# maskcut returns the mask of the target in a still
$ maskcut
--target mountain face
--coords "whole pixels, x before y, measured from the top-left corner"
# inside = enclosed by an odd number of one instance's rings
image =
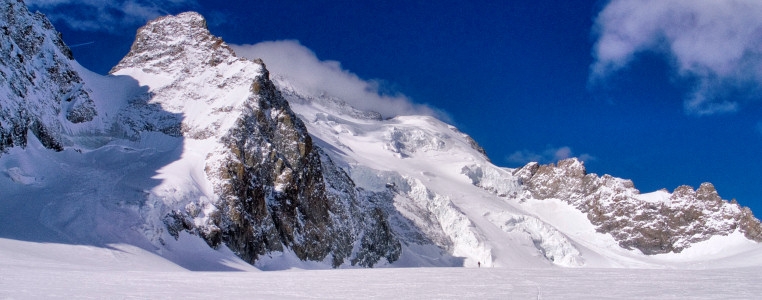
[[[202,16],[194,12],[159,18],[139,29],[130,51],[107,77],[94,74],[78,65],[49,22],[42,15],[29,13],[21,2],[2,3],[2,46],[0,100],[0,175],[0,188],[5,194],[0,203],[0,235],[39,240],[35,230],[13,231],[7,220],[25,222],[23,228],[44,227],[51,236],[64,236],[75,243],[126,243],[136,245],[185,266],[229,250],[244,261],[264,269],[283,268],[307,262],[310,267],[436,266],[585,267],[664,266],[663,255],[674,255],[724,237],[734,249],[747,249],[749,241],[762,241],[762,227],[750,210],[721,199],[712,185],[641,194],[629,180],[587,173],[582,162],[572,159],[549,165],[530,164],[516,170],[493,166],[483,149],[470,137],[436,118],[425,116],[401,116],[385,119],[378,113],[356,109],[339,98],[301,88],[279,73],[271,75],[262,59],[239,57],[227,43],[210,33]],[[193,241],[202,241],[202,254],[188,254],[185,249]],[[63,172],[76,175],[76,180],[51,180]],[[687,257],[683,260],[701,263],[715,257]],[[15,218],[12,207],[35,217]],[[35,148],[36,143],[59,152]]]
[[[0,6],[0,34],[3,42],[0,46],[0,97],[3,101],[0,107],[0,152],[15,146],[26,147],[28,131],[32,133],[48,148],[61,150],[67,142],[62,135],[66,131],[70,131],[75,124],[92,120],[96,114],[94,104],[88,93],[83,87],[83,81],[70,65],[73,58],[70,50],[64,43],[49,21],[41,14],[30,14],[22,1],[4,1]]]
[[[202,215],[198,209],[205,204],[193,199],[186,199],[185,207],[173,210],[164,220],[173,235],[184,229],[199,234],[212,248],[224,244],[246,261],[254,263],[261,255],[289,248],[301,260],[323,261],[330,256],[332,266],[341,266],[347,259],[352,265],[373,266],[382,258],[391,263],[399,256],[399,243],[389,231],[385,214],[371,205],[360,205],[366,201],[348,177],[315,147],[304,125],[269,79],[269,73],[260,59],[252,61],[236,57],[232,50],[219,38],[210,34],[202,17],[194,12],[156,19],[140,29],[129,54],[112,70],[112,74],[131,76],[148,84],[152,102],[181,117],[178,125],[186,144],[193,140],[204,144],[212,150],[205,154],[204,172],[212,187],[209,206]]]

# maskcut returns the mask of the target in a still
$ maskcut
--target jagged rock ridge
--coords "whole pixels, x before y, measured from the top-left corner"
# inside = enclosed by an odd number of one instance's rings
[[[646,254],[679,252],[697,242],[706,240],[715,235],[727,235],[739,229],[748,238],[758,242],[762,241],[762,226],[759,220],[755,218],[749,208],[721,199],[711,183],[704,183],[696,190],[688,186],[679,186],[671,195],[665,191],[656,192],[663,195],[662,199],[649,200],[642,197],[631,181],[604,175],[600,177],[595,174],[588,174],[583,163],[576,159],[566,159],[555,164],[541,165],[533,162],[512,172],[520,179],[530,196],[536,199],[556,198],[567,202],[588,215],[588,219],[602,232],[612,234],[622,247],[629,249],[635,248]]]

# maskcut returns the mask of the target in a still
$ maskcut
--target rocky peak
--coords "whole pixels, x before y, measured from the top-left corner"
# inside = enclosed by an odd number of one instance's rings
[[[674,190],[672,194],[672,198],[691,198],[695,196],[695,192],[693,188],[687,185],[683,185],[678,187]]]
[[[115,75],[128,75],[149,88],[148,94],[142,99],[137,99],[131,104],[143,112],[126,114],[122,123],[138,125],[132,131],[157,130],[196,139],[224,136],[235,125],[236,118],[243,112],[251,94],[255,88],[257,78],[266,71],[263,64],[236,57],[234,53],[222,39],[211,34],[208,30],[204,18],[196,12],[187,12],[176,15],[161,17],[148,23],[139,29],[130,52],[110,72]],[[142,117],[152,115],[151,119]],[[159,109],[153,108],[158,103]]]
[[[514,175],[519,178],[527,193],[526,197],[540,199],[555,198],[566,202],[588,214],[588,219],[602,232],[611,234],[624,248],[637,249],[646,254],[653,254],[682,251],[693,243],[708,239],[714,235],[727,235],[738,229],[748,238],[757,241],[762,241],[762,226],[748,208],[742,208],[736,203],[731,203],[722,199],[711,183],[704,183],[696,190],[689,186],[681,186],[675,189],[666,201],[645,200],[630,180],[626,180],[607,175],[587,174],[583,163],[575,159],[566,159],[555,164],[541,165],[531,163],[514,171]]]
[[[536,162],[532,162],[521,168],[514,170],[513,174],[519,178],[524,185],[528,187],[535,198],[544,199],[564,195],[564,197],[573,197],[573,195],[583,193],[586,186],[586,182],[594,178],[598,178],[594,174],[588,175],[583,163],[575,158],[571,158],[559,161],[557,165],[552,163],[545,165],[540,165]]]
[[[691,186],[684,185],[675,189],[670,198],[672,202],[680,204],[685,201],[696,201],[700,203],[691,203],[691,205],[697,205],[706,206],[714,208],[722,204],[723,200],[717,192],[713,184],[706,182],[708,183],[702,183],[698,189],[694,190]]]
[[[209,32],[206,21],[201,15],[195,12],[187,12],[176,15],[161,17],[148,23],[144,26],[138,29],[135,40],[129,53],[110,71],[113,73],[125,68],[139,66],[148,72],[153,69],[160,69],[165,72],[178,67],[184,72],[190,72],[191,69],[200,67],[205,64],[214,66],[235,57],[233,50],[220,38],[213,35]],[[176,64],[179,60],[183,64]]]
[[[713,184],[707,182],[700,185],[700,186],[696,191],[696,199],[703,201],[720,203],[722,200],[715,188]]]
[[[562,172],[568,176],[580,178],[585,176],[587,174],[586,169],[583,162],[575,158],[570,158],[559,161],[556,168],[562,170]]]
[[[182,198],[176,203],[166,203],[172,208],[162,218],[169,232],[177,237],[179,231],[185,230],[198,235],[213,247],[224,244],[244,260],[254,263],[263,255],[290,250],[301,260],[331,261],[335,267],[347,263],[371,266],[382,260],[395,261],[399,255],[400,244],[391,233],[383,230],[389,227],[385,215],[369,205],[361,207],[360,193],[348,177],[337,167],[321,158],[320,149],[314,145],[304,123],[299,119],[271,80],[263,61],[238,58],[222,39],[211,35],[201,14],[190,12],[156,19],[139,29],[130,53],[112,70],[112,74],[130,76],[149,88],[147,98],[130,104],[145,112],[127,115],[130,124],[142,124],[148,116],[154,117],[160,112],[167,112],[166,122],[142,126],[141,130],[169,129],[180,127],[181,137],[203,145],[206,150],[193,149],[189,151],[209,151],[198,154],[211,190],[208,203],[195,197]],[[327,189],[326,183],[349,187],[341,192]]]

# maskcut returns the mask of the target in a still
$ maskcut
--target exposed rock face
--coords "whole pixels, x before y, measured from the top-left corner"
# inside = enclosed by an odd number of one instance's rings
[[[329,209],[334,226],[338,232],[333,239],[333,262],[336,267],[345,257],[351,264],[366,267],[372,267],[383,258],[388,262],[393,262],[399,259],[401,252],[401,233],[395,232],[390,225],[390,219],[395,215],[396,211],[390,208],[392,201],[392,195],[387,192],[372,192],[358,188],[345,171],[335,165],[328,155],[317,148],[321,158],[323,176],[325,180],[326,196],[329,200]]]
[[[64,145],[63,131],[71,124],[91,121],[96,115],[95,105],[83,85],[81,78],[70,66],[73,62],[71,52],[48,20],[41,14],[31,14],[22,1],[3,1],[0,5],[0,98],[3,102],[0,106],[0,152],[7,148],[15,146],[25,147],[29,130],[48,148],[62,150]]]
[[[617,178],[607,175],[600,177],[595,174],[587,174],[583,163],[575,159],[566,159],[555,164],[541,165],[531,163],[514,171],[532,197],[538,199],[556,198],[567,202],[589,215],[588,219],[597,227],[600,232],[609,233],[619,241],[620,246],[629,249],[636,248],[647,254],[654,254],[681,251],[693,243],[705,240],[714,235],[727,235],[739,229],[750,239],[762,242],[762,226],[748,208],[742,208],[737,204],[722,200],[711,183],[704,183],[696,190],[688,186],[680,186],[670,195],[664,190],[665,199],[647,200],[642,197],[631,181]]]
[[[253,97],[249,100],[257,104],[248,106],[229,134],[222,139],[229,151],[227,161],[219,171],[209,170],[211,176],[220,176],[229,180],[217,187],[222,200],[222,217],[214,222],[221,228],[222,240],[230,247],[239,251],[242,257],[252,262],[260,255],[273,251],[282,251],[284,246],[292,250],[302,259],[320,261],[332,253],[333,265],[338,266],[351,256],[355,240],[361,237],[359,251],[350,263],[365,266],[373,266],[382,256],[393,262],[399,255],[399,244],[389,229],[385,214],[379,209],[358,207],[358,192],[349,178],[339,169],[328,161],[322,165],[318,149],[314,147],[302,121],[296,117],[269,79],[267,70],[257,77],[252,85]],[[333,193],[327,192],[326,183],[333,187]],[[359,220],[368,220],[366,225]]]
[[[269,73],[261,60],[252,61],[236,57],[232,50],[219,38],[210,34],[204,19],[195,12],[155,19],[139,30],[130,53],[111,72],[115,74],[133,75],[149,84],[151,96],[148,105],[159,104],[162,109],[181,116],[180,133],[185,139],[201,141],[214,146],[212,151],[206,154],[206,175],[212,186],[214,195],[210,206],[199,199],[189,199],[189,203],[178,203],[182,208],[171,210],[164,219],[170,232],[176,236],[179,231],[186,230],[201,236],[212,246],[226,245],[247,262],[255,263],[260,256],[276,251],[291,251],[301,260],[328,261],[337,266],[347,263],[370,267],[385,258],[389,263],[398,259],[401,247],[386,219],[386,213],[367,201],[374,193],[363,192],[314,145],[303,123],[291,110],[288,103],[270,80]],[[166,80],[165,84],[152,84],[153,77]]]
[[[206,170],[211,175],[228,179],[217,188],[223,203],[223,213],[230,218],[227,224],[221,224],[225,241],[228,245],[254,257],[244,257],[250,261],[269,251],[282,251],[282,245],[290,246],[298,255],[313,260],[321,260],[331,249],[329,241],[319,236],[329,231],[330,221],[327,201],[320,171],[320,160],[303,125],[295,121],[295,117],[269,81],[266,73],[257,76],[252,87],[253,94],[243,113],[229,134],[221,139],[229,150],[226,162],[220,170]],[[296,244],[296,239],[310,240],[313,244],[307,245]]]

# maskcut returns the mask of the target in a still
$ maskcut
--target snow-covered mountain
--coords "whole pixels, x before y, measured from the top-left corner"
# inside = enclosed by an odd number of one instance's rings
[[[3,42],[0,46],[0,76],[2,80],[0,115],[0,151],[13,146],[25,146],[27,142],[27,134],[30,132],[48,148],[61,150],[67,142],[63,135],[77,130],[77,124],[92,121],[96,113],[92,99],[83,86],[83,82],[79,75],[72,68],[72,54],[52,25],[42,14],[30,14],[22,3],[14,3],[10,2],[0,7]]]
[[[0,239],[106,246],[131,245],[188,269],[246,268],[244,261],[261,269],[395,266],[602,267],[688,267],[697,265],[762,264],[762,260],[742,261],[741,256],[761,252],[762,226],[748,209],[721,199],[710,183],[695,191],[689,187],[640,195],[631,181],[586,173],[582,163],[574,159],[543,166],[533,163],[515,170],[494,166],[475,141],[452,126],[430,116],[398,116],[387,119],[372,111],[358,110],[341,99],[294,83],[286,74],[271,74],[259,57],[240,58],[228,44],[208,31],[204,18],[193,12],[159,18],[139,29],[130,53],[105,77],[79,66],[44,15],[29,13],[22,2],[9,1],[0,7],[2,28],[0,138]]]
[[[161,206],[173,209],[162,217],[173,236],[184,230],[200,235],[212,248],[225,244],[246,261],[253,263],[262,255],[289,250],[301,260],[328,261],[335,267],[347,263],[372,266],[382,258],[394,262],[399,256],[400,246],[389,230],[386,215],[367,199],[379,196],[358,190],[342,170],[337,168],[319,148],[315,147],[302,121],[294,113],[270,80],[268,72],[261,60],[249,60],[236,57],[233,52],[221,39],[210,34],[202,17],[195,12],[156,19],[140,29],[130,52],[111,72],[115,75],[129,76],[148,88],[148,103],[178,117],[172,126],[183,139],[183,153],[194,153],[193,160],[179,159],[195,174],[193,179],[183,184],[183,190],[170,195],[156,194],[148,196]],[[182,173],[173,176],[188,176]]]

